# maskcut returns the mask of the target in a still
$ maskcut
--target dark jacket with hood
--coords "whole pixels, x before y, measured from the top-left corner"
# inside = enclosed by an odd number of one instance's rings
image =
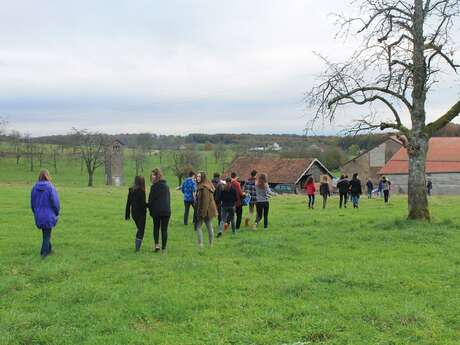
[[[320,186],[320,195],[325,196],[330,196],[330,192],[329,183],[325,182],[322,182]]]
[[[125,214],[125,219],[129,219],[131,214],[134,220],[141,220],[146,218],[147,207],[146,198],[146,192],[139,188],[130,188],[129,190],[126,207]]]
[[[149,198],[148,202],[149,212],[152,217],[164,217],[171,216],[170,195],[170,190],[165,180],[160,180],[153,184],[150,191]]]
[[[60,201],[56,190],[50,182],[46,181],[39,181],[34,186],[31,193],[31,208],[34,214],[36,226],[40,229],[51,229],[56,226],[60,212]]]
[[[198,221],[206,219],[210,219],[215,218],[218,214],[216,204],[214,200],[214,187],[211,182],[207,181],[206,182],[198,184],[197,190],[196,205],[196,216]]]
[[[226,188],[226,186],[224,186],[221,191],[220,194],[220,201],[219,205],[224,208],[234,207],[236,206],[237,198],[237,193],[234,187],[232,185],[228,191]]]

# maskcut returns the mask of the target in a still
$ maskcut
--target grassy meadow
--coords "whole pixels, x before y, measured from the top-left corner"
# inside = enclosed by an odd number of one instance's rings
[[[148,221],[142,253],[134,253],[135,224],[123,220],[127,188],[110,188],[103,186],[102,169],[98,174],[95,188],[87,188],[85,174],[81,175],[78,165],[64,164],[54,180],[61,198],[62,214],[52,240],[56,254],[42,261],[39,254],[41,235],[35,228],[29,205],[29,193],[37,173],[28,173],[25,165],[16,166],[13,159],[0,159],[0,344],[11,345],[28,344],[140,344],[277,344],[459,344],[460,334],[460,197],[434,197],[430,200],[433,216],[431,225],[405,221],[406,202],[404,197],[394,197],[387,206],[379,199],[363,200],[359,211],[351,208],[339,210],[337,197],[331,199],[328,209],[308,210],[301,196],[276,196],[271,203],[269,231],[244,229],[234,237],[228,232],[211,249],[197,250],[194,229],[182,225],[182,204],[180,192],[173,191],[173,210],[167,255],[152,253],[152,221]],[[127,164],[128,179],[133,176],[132,165]],[[177,179],[169,174],[168,179],[173,187]]]

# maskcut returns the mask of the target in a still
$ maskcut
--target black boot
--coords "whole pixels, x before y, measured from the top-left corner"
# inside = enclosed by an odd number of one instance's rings
[[[135,244],[135,251],[138,252],[139,252],[141,247],[142,241],[141,239],[136,239]]]

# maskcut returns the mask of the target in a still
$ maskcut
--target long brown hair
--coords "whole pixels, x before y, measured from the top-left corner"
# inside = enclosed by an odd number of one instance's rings
[[[161,170],[162,169],[156,168],[152,170],[151,175],[151,176],[155,176],[156,178],[156,182],[157,182],[163,179],[163,174]]]
[[[145,178],[142,176],[136,176],[134,180],[134,184],[133,189],[137,190],[141,190],[145,192],[146,191],[145,182]]]
[[[41,169],[39,175],[38,180],[40,181],[44,181],[51,182],[52,179],[51,178],[48,170],[46,169]]]
[[[257,181],[256,183],[257,187],[262,188],[267,188],[268,183],[268,179],[267,174],[263,173],[260,173],[257,177]]]
[[[206,172],[202,171],[200,172],[199,173],[201,177],[200,185],[201,184],[202,184],[208,181],[208,178]]]

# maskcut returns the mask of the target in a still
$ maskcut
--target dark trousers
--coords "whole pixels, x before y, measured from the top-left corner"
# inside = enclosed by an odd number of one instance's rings
[[[194,202],[192,201],[184,201],[184,208],[185,206],[184,213],[184,225],[188,225],[189,215],[190,211],[190,207],[192,207],[195,213],[195,209]]]
[[[315,196],[314,194],[312,195],[308,195],[308,206],[309,208],[313,208],[314,206],[315,200]]]
[[[230,223],[231,225],[232,231],[234,234],[236,230],[235,225],[235,208],[233,207],[223,207],[221,208],[222,216],[221,220],[219,223],[218,233],[222,233],[222,229],[224,225],[224,223]]]
[[[256,222],[258,225],[262,218],[263,216],[264,224],[264,228],[268,228],[268,220],[269,206],[269,202],[258,202],[257,201],[256,206],[257,213]]]
[[[240,229],[242,220],[243,207],[242,206],[238,206],[235,208],[236,218],[236,229]]]
[[[154,237],[155,245],[159,245],[160,227],[161,229],[162,250],[166,249],[167,242],[168,236],[168,226],[170,218],[170,216],[163,216],[161,217],[153,217],[154,228],[153,233],[154,231]]]
[[[384,202],[387,203],[388,203],[389,199],[389,190],[385,190],[383,191],[384,195]]]
[[[339,195],[340,200],[339,203],[339,207],[342,208],[342,204],[345,208],[346,207],[348,199],[348,193],[344,193],[340,192]]]
[[[51,229],[42,229],[42,239],[41,256],[44,257],[48,256],[51,252],[52,251],[51,236]]]
[[[145,231],[146,219],[145,215],[144,217],[142,217],[134,219],[134,221],[136,225],[137,231],[136,235],[136,239],[143,240]]]
[[[326,195],[322,195],[323,199],[323,209],[327,208],[326,207],[328,196],[329,195],[324,194]]]
[[[219,202],[215,201],[217,206],[218,214],[218,224],[220,224],[222,219],[222,213],[223,215],[222,209],[223,208],[219,206],[220,204]]]

